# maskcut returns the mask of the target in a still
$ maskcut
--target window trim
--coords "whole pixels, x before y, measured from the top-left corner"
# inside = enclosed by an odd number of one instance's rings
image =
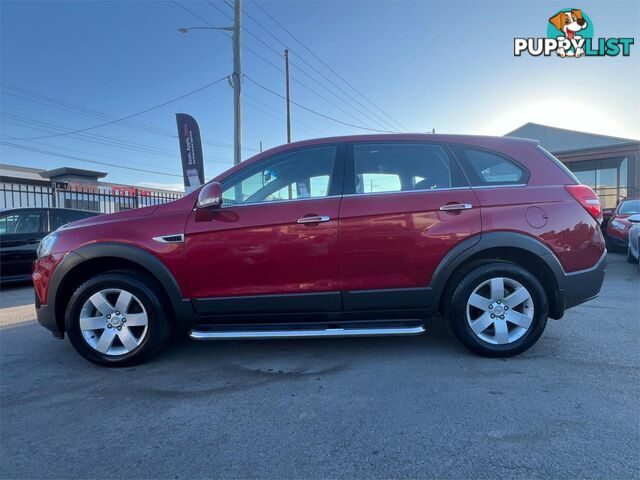
[[[470,189],[471,187],[467,177],[456,158],[452,153],[445,142],[413,140],[409,141],[403,140],[394,140],[387,139],[383,140],[379,140],[348,142],[346,145],[346,150],[344,182],[343,196],[353,197],[358,196],[416,193],[421,193],[452,190]],[[433,145],[440,146],[449,159],[451,165],[458,170],[461,180],[467,185],[456,187],[447,187],[431,189],[406,190],[383,192],[356,193],[355,154],[355,148],[356,144],[390,144]]]
[[[261,166],[279,157],[301,151],[310,150],[319,148],[332,147],[336,147],[333,170],[330,175],[330,181],[328,189],[329,195],[318,197],[309,197],[292,199],[254,202],[229,205],[223,205],[219,208],[224,209],[249,206],[278,204],[314,200],[318,200],[341,197],[343,192],[344,184],[345,142],[335,142],[331,143],[303,146],[295,148],[274,154],[248,166],[223,179],[220,182],[224,191],[225,185],[245,174],[247,169],[254,169],[259,170]]]
[[[501,152],[489,148],[473,145],[461,143],[456,143],[448,142],[447,146],[451,154],[456,161],[468,184],[472,189],[485,188],[508,187],[523,187],[527,186],[531,178],[530,170],[523,164],[512,157]],[[521,168],[525,173],[524,181],[519,181],[519,183],[501,183],[481,185],[474,185],[467,173],[460,158],[455,153],[454,148],[451,147],[458,147],[483,151],[503,158]]]

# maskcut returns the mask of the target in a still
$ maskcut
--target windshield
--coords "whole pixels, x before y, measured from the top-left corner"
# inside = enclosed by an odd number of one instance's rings
[[[628,214],[628,215],[640,213],[640,199],[638,200],[627,200],[622,202],[619,209],[619,214]]]

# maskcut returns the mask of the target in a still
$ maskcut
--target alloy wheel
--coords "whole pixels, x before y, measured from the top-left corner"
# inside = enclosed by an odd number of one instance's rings
[[[143,304],[134,294],[122,289],[113,288],[101,290],[93,294],[84,304],[80,313],[79,324],[82,335],[87,344],[97,351],[104,355],[111,356],[123,355],[131,352],[141,344],[148,332],[148,316]]]
[[[534,304],[530,293],[522,284],[510,278],[496,277],[485,281],[478,286],[469,297],[466,308],[466,318],[472,332],[479,338],[485,342],[498,345],[507,344],[517,341],[528,331],[532,324],[534,316]]]

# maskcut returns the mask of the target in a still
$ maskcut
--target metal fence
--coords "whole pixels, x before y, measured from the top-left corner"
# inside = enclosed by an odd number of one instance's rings
[[[50,185],[34,185],[0,182],[0,209],[27,207],[50,207],[69,208],[87,210],[105,213],[113,213],[125,210],[161,204],[181,198],[183,194],[156,191],[132,187],[91,185],[86,186],[61,183],[54,183]]]

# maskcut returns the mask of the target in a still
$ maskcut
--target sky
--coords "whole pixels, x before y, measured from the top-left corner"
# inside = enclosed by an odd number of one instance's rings
[[[364,129],[467,134],[502,135],[529,121],[563,128],[640,139],[640,1],[582,1],[578,4],[552,1],[259,1],[244,0],[242,68],[247,77],[243,83],[243,160],[256,154],[262,141],[264,149],[286,143],[285,100],[271,92],[284,94],[284,47],[291,49],[291,100],[340,123],[292,105],[292,140],[369,132]],[[47,169],[67,166],[108,172],[105,181],[180,189],[182,179],[174,113],[185,112],[197,118],[204,142],[205,177],[209,179],[233,165],[233,92],[226,80],[163,106],[151,109],[229,75],[233,69],[230,35],[219,31],[194,30],[184,35],[177,30],[185,26],[230,26],[231,8],[221,0],[179,2],[200,19],[171,1],[0,1],[0,121],[0,163]],[[545,37],[548,18],[560,8],[581,8],[593,21],[595,37],[637,37],[629,57],[576,58],[513,56],[513,37]],[[147,113],[79,133],[70,133],[150,109]],[[295,39],[266,15],[265,11],[289,31]]]

